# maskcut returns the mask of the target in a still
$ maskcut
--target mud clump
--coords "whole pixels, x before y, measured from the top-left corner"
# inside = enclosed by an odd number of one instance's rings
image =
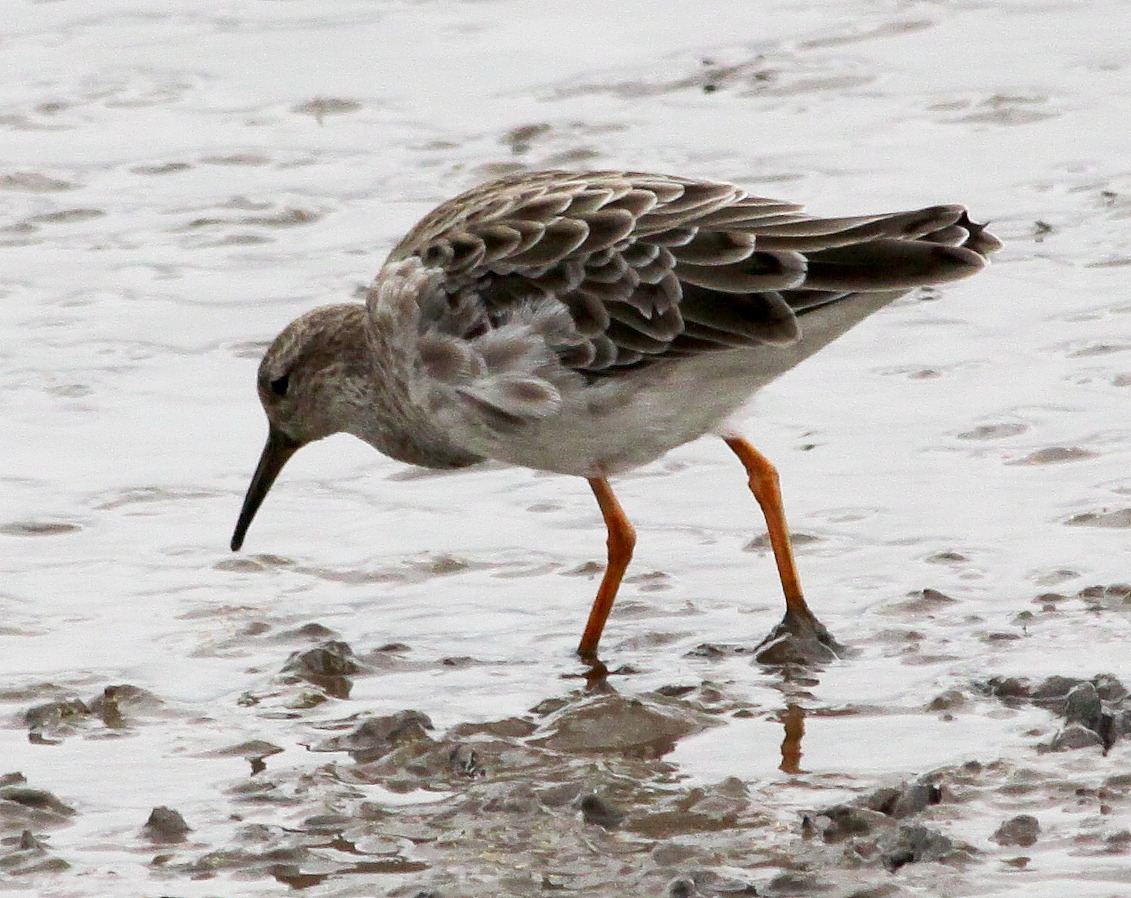
[[[251,773],[255,775],[266,769],[266,759],[272,756],[283,752],[284,748],[264,740],[252,739],[231,746],[207,752],[201,753],[201,757],[219,758],[228,757],[239,757],[248,761],[251,766]]]
[[[1109,674],[1100,674],[1090,679],[1056,676],[1050,676],[1035,685],[1022,678],[993,678],[980,686],[983,691],[1014,707],[1029,704],[1044,708],[1064,719],[1065,725],[1046,743],[1040,746],[1040,750],[1058,752],[1097,747],[1106,753],[1122,738],[1131,733],[1131,695],[1117,678]]]
[[[955,858],[955,843],[947,837],[927,827],[920,825],[900,826],[894,833],[881,840],[879,857],[885,869],[893,873],[908,863],[949,860]]]
[[[29,786],[25,777],[19,773],[0,774],[0,874],[7,876],[57,872],[67,869],[71,865],[52,853],[45,839],[39,834],[44,830],[60,828],[71,824],[76,811],[47,790]]]
[[[843,857],[851,864],[878,865],[892,873],[908,864],[929,861],[957,862],[970,859],[976,850],[971,846],[956,842],[936,830],[921,823],[900,821],[917,816],[944,799],[938,775],[930,776],[895,787],[883,787],[848,803],[831,806],[805,816],[802,823],[803,832],[811,838],[816,837],[826,844],[840,846]]]
[[[692,713],[687,706],[660,696],[629,699],[613,694],[600,696],[569,706],[551,717],[541,728],[544,734],[536,736],[531,742],[548,750],[570,754],[596,754],[613,753],[642,758],[658,758],[674,749],[676,741],[719,722],[700,713]]]
[[[425,743],[429,746],[436,744],[427,733],[434,728],[431,720],[425,715],[417,711],[405,710],[392,715],[364,718],[350,733],[322,742],[314,749],[320,751],[346,751],[359,765],[379,760],[401,746]]]
[[[992,840],[1003,846],[1017,846],[1028,847],[1035,844],[1040,834],[1040,823],[1036,817],[1026,814],[1017,815],[1002,823],[991,837]]]
[[[156,843],[172,843],[184,841],[187,835],[192,829],[178,811],[164,806],[160,806],[153,809],[142,829],[143,836]]]
[[[56,873],[69,869],[71,865],[61,858],[53,856],[44,842],[36,838],[30,830],[25,830],[16,837],[0,837],[0,872],[8,876],[28,876],[41,873]]]
[[[12,773],[0,777],[0,832],[10,832],[14,830],[54,828],[69,824],[76,811],[47,790],[28,786],[22,774]]]
[[[596,825],[606,829],[615,829],[623,822],[625,815],[620,809],[600,796],[594,793],[588,793],[580,798],[578,804],[583,820],[587,823]]]
[[[317,687],[333,698],[345,699],[349,697],[353,684],[352,677],[365,670],[347,643],[337,640],[329,640],[309,649],[295,652],[288,658],[281,671],[283,682],[305,682]]]
[[[32,707],[24,712],[23,721],[29,732],[29,740],[39,744],[56,744],[69,737],[85,732],[97,734],[99,729],[125,730],[161,712],[163,705],[159,698],[146,690],[127,684],[106,686],[101,693],[87,700],[72,696],[55,699]]]

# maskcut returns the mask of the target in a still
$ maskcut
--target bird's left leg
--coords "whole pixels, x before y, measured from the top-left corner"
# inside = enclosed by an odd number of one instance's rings
[[[786,601],[786,611],[782,620],[759,646],[756,657],[766,664],[795,663],[810,663],[837,658],[843,650],[810,609],[803,596],[794,558],[781,496],[778,473],[770,461],[742,437],[728,436],[723,439],[744,465],[749,477],[749,485],[764,514],[770,542]]]

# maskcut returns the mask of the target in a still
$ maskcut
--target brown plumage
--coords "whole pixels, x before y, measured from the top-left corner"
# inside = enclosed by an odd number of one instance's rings
[[[610,562],[579,651],[592,658],[634,538],[605,478],[649,461],[709,431],[720,432],[743,462],[766,517],[787,600],[787,618],[774,634],[766,659],[788,657],[781,645],[835,646],[801,598],[772,466],[726,426],[726,420],[752,393],[903,292],[972,275],[1001,244],[958,205],[945,205],[892,214],[818,220],[795,204],[751,196],[729,184],[642,173],[545,171],[511,176],[475,188],[435,208],[394,248],[369,292],[367,306],[341,305],[315,310],[292,323],[273,343],[260,366],[259,391],[270,422],[270,436],[231,542],[238,549],[256,510],[284,462],[301,445],[339,431],[349,431],[394,458],[431,467],[459,467],[487,458],[589,478],[609,527]]]

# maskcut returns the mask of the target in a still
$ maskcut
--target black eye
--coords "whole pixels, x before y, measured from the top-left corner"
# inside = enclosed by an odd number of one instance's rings
[[[269,382],[269,386],[272,392],[277,396],[282,397],[286,395],[289,385],[289,372]]]

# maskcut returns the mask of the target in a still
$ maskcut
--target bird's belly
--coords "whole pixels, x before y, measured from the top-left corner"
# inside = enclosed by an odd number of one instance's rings
[[[664,364],[615,375],[567,394],[558,413],[546,418],[523,423],[509,429],[478,434],[468,442],[472,450],[493,459],[530,468],[578,476],[601,476],[628,470],[657,459],[670,450],[718,428],[751,394],[780,371],[768,376],[764,366],[752,372],[747,351],[735,351]]]

